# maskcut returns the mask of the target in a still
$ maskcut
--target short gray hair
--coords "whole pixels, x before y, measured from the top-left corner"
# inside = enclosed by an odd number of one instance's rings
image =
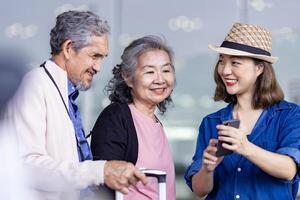
[[[93,36],[102,36],[109,33],[110,28],[107,22],[102,20],[95,14],[89,11],[67,11],[57,16],[56,20],[56,24],[53,28],[50,33],[50,38],[51,54],[56,55],[60,53],[62,49],[61,50],[61,46],[66,40],[70,40],[73,42],[72,47],[77,51],[84,47],[88,45],[89,39]]]
[[[113,77],[108,83],[105,88],[106,91],[109,95],[110,102],[133,103],[133,98],[131,92],[131,88],[127,85],[122,75],[125,75],[128,80],[131,81],[133,80],[136,68],[137,62],[138,57],[142,54],[152,50],[156,50],[156,49],[165,51],[168,55],[170,59],[172,67],[175,73],[173,62],[173,56],[174,54],[172,49],[167,45],[165,40],[158,36],[150,35],[135,40],[132,42],[125,48],[121,57],[121,64],[115,66],[112,71],[113,73]],[[170,96],[162,102],[158,104],[158,108],[162,114],[166,112],[168,103],[169,104],[173,102]]]

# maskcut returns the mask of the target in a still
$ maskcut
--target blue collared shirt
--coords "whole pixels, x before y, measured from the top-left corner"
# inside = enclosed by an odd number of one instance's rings
[[[71,118],[75,131],[77,144],[77,148],[80,162],[81,161],[88,160],[92,160],[92,154],[88,143],[85,137],[85,135],[82,124],[80,113],[78,107],[75,102],[76,98],[78,97],[79,93],[78,91],[70,80],[68,80],[68,98],[70,118]]]
[[[240,199],[244,200],[249,199],[278,200],[283,200],[295,199],[298,190],[300,154],[300,107],[294,104],[284,101],[282,101],[264,110],[248,138],[250,142],[268,151],[290,156],[295,162],[298,169],[296,175],[292,181],[287,181],[270,176],[248,160],[240,155],[235,153],[225,156],[223,160],[217,167],[214,172],[214,185],[213,189],[206,198],[207,200],[215,199],[219,200]],[[200,126],[196,150],[192,163],[187,169],[185,173],[185,179],[188,186],[192,189],[192,184],[191,180],[193,175],[198,172],[202,164],[202,156],[203,152],[208,145],[210,139],[219,137],[216,126],[226,120],[232,119],[233,104],[229,104],[228,106],[216,112],[205,117]]]

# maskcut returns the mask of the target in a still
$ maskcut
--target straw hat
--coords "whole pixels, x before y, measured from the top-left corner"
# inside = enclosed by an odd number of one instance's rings
[[[259,26],[240,23],[235,23],[231,29],[223,42],[220,47],[213,45],[209,45],[208,47],[213,50],[219,53],[224,54],[238,56],[242,56],[255,58],[269,62],[273,64],[278,60],[278,57],[271,57],[271,33],[262,27]]]

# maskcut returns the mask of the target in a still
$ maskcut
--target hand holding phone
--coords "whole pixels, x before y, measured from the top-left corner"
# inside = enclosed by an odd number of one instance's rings
[[[216,156],[219,157],[233,153],[231,150],[226,149],[222,147],[223,142],[221,141],[219,141],[217,145],[217,149],[218,149],[216,153]],[[221,124],[228,126],[235,127],[235,128],[239,128],[240,122],[240,120],[236,119],[231,120],[225,121]]]

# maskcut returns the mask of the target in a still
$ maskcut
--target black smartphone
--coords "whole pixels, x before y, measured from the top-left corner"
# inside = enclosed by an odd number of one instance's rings
[[[217,158],[218,157],[227,155],[233,153],[231,150],[226,149],[222,147],[223,142],[221,141],[219,141],[217,145],[217,149],[218,149],[216,153]],[[240,120],[234,119],[232,120],[225,121],[221,124],[228,126],[235,127],[235,128],[239,128],[240,122]]]

